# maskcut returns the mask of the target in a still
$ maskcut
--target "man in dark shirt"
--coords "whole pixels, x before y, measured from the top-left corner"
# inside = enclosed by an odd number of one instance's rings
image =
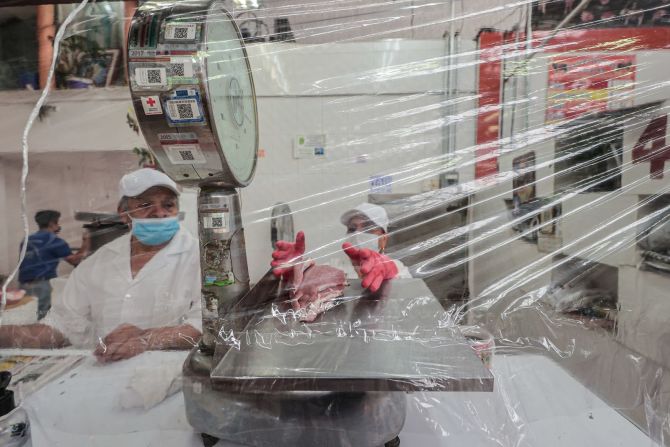
[[[19,270],[19,280],[21,288],[25,289],[28,294],[38,298],[37,320],[42,319],[47,313],[51,306],[51,288],[49,280],[57,276],[56,272],[59,261],[63,259],[75,267],[88,253],[88,239],[84,236],[81,249],[74,254],[67,243],[56,235],[62,230],[59,224],[60,212],[52,210],[43,210],[36,213],[35,220],[40,230],[30,235],[28,239],[25,258],[22,263]]]

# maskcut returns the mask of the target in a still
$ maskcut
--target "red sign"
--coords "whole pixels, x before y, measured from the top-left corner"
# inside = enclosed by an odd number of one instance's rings
[[[645,129],[639,140],[634,147],[632,154],[634,163],[641,163],[650,162],[650,178],[657,179],[663,178],[663,174],[665,162],[670,160],[670,148],[666,144],[666,134],[668,119],[667,114],[653,119],[651,121]]]
[[[576,56],[555,56],[550,61],[548,77],[547,104],[546,118],[547,122],[554,122],[576,118],[584,114],[633,106],[634,85],[636,72],[635,65],[635,56],[631,55],[623,56],[611,56],[600,54],[591,54]]]
[[[523,32],[516,40],[513,34],[506,35],[498,31],[485,31],[480,34],[480,49],[478,93],[480,97],[477,121],[477,143],[475,169],[475,174],[477,179],[497,173],[497,161],[499,145],[500,111],[502,78],[501,74],[504,52],[519,50],[519,45],[514,42],[526,42]],[[670,49],[670,27],[631,27],[629,28],[607,28],[562,30],[545,42],[545,39],[551,35],[551,31],[533,32],[532,37],[532,46],[537,47],[542,43],[544,52],[554,54],[579,52],[584,53],[599,54],[598,58],[625,60],[632,57],[634,67],[635,63],[634,56],[612,56],[626,52]],[[666,151],[658,151],[648,154],[657,159],[665,157]],[[568,104],[568,109],[576,112],[580,111],[576,104]],[[651,161],[651,158],[640,155],[639,160]],[[651,169],[653,174],[658,166],[658,160]],[[632,80],[636,74],[632,73]]]
[[[479,179],[498,173],[498,146],[500,123],[502,68],[502,52],[503,36],[499,33],[482,33],[479,43],[480,48],[479,81],[479,96],[475,158],[475,177]]]

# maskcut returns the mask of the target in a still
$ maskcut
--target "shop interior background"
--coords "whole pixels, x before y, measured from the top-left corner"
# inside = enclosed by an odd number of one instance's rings
[[[365,200],[386,206],[394,232],[389,249],[429,286],[447,312],[463,312],[459,323],[483,327],[494,335],[501,351],[539,354],[551,359],[595,396],[586,406],[600,399],[659,444],[670,444],[670,358],[669,247],[656,248],[647,238],[650,226],[663,233],[670,215],[667,110],[670,91],[666,69],[670,60],[670,1],[592,0],[585,10],[564,21],[581,2],[568,0],[338,1],[228,1],[228,5],[245,38],[257,94],[260,141],[256,180],[241,192],[251,280],[258,281],[267,271],[271,253],[271,215],[276,203],[289,203],[295,229],[304,229],[315,259],[333,252],[343,236],[340,213]],[[47,207],[61,210],[62,237],[76,248],[86,221],[75,219],[77,213],[116,213],[118,178],[137,167],[154,165],[132,111],[125,67],[125,36],[137,2],[99,2],[87,6],[70,28],[57,65],[54,88],[30,135],[27,216]],[[75,4],[43,5],[0,6],[0,228],[0,276],[7,276],[18,261],[23,229],[20,217],[21,135],[49,69],[51,41],[57,27]],[[196,191],[185,189],[182,199],[185,226],[197,236]],[[324,150],[307,157],[298,150],[300,137],[319,137]],[[532,417],[524,413],[520,429],[509,428],[508,446],[522,438]],[[543,422],[559,416],[539,411]],[[62,278],[72,269],[61,263]]]

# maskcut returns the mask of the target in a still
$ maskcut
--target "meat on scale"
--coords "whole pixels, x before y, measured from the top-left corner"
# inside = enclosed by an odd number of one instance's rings
[[[290,294],[292,306],[302,322],[313,322],[319,314],[333,307],[333,300],[343,295],[344,288],[348,285],[343,271],[333,267],[322,265],[316,265],[313,259],[293,266],[292,282],[290,286]]]

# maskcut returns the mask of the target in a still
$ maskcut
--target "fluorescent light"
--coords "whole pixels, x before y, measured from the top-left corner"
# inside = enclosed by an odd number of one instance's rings
[[[235,3],[236,8],[245,9],[256,9],[260,8],[260,4],[259,0],[233,0],[234,5]]]

